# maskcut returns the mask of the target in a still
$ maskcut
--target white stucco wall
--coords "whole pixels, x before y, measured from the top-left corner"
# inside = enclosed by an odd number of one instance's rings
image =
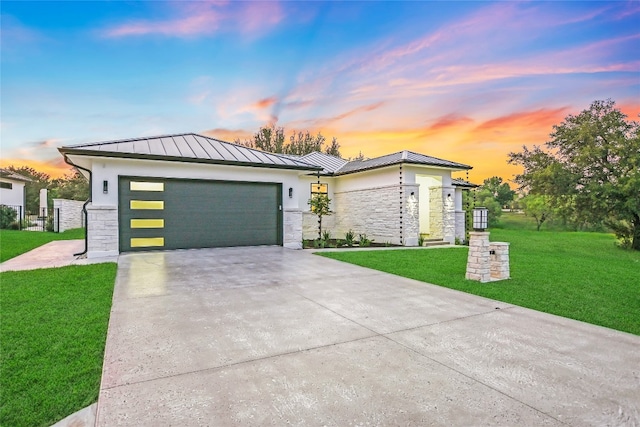
[[[299,205],[300,195],[309,191],[299,176],[309,172],[283,169],[189,163],[135,159],[119,159],[78,156],[69,156],[72,162],[92,170],[92,202],[87,208],[91,212],[87,226],[90,257],[110,255],[118,251],[118,182],[120,176],[171,178],[275,183],[282,183],[283,221],[283,246],[291,248],[299,248],[302,240],[302,211],[307,207]],[[108,193],[103,192],[103,181],[108,183]],[[289,188],[293,188],[293,197],[289,199]]]
[[[13,207],[18,206],[22,207],[22,213],[24,217],[24,182],[11,180],[12,179],[1,178],[0,182],[4,182],[12,184],[12,189],[0,188],[0,204],[11,206]]]
[[[54,229],[55,232],[62,232],[69,229],[80,228],[84,226],[84,218],[82,209],[85,202],[81,201],[62,199],[53,199]]]

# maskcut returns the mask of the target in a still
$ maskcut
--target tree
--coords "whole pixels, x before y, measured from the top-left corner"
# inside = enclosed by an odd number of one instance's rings
[[[553,213],[553,209],[550,197],[548,196],[531,194],[524,197],[521,201],[524,207],[525,215],[530,216],[535,219],[537,226],[537,231],[539,231],[543,223],[551,218]]]
[[[612,228],[623,241],[628,241],[633,249],[640,250],[640,123],[627,120],[627,116],[615,107],[615,101],[593,101],[590,108],[577,115],[568,115],[560,125],[554,125],[550,138],[545,144],[547,150],[537,146],[530,150],[524,146],[522,152],[509,154],[509,163],[521,165],[524,169],[522,174],[516,176],[515,180],[526,193],[549,196],[549,202],[562,215],[577,223],[604,224]]]
[[[313,152],[322,152],[322,147],[325,141],[325,137],[319,132],[316,136],[312,136],[308,131],[302,132],[300,131],[292,134],[289,139],[289,144],[285,145],[282,152],[286,154],[299,155],[304,155]]]
[[[35,214],[39,212],[40,202],[40,198],[39,194],[41,189],[49,187],[51,182],[50,176],[45,173],[39,172],[32,168],[27,166],[18,167],[8,166],[7,169],[32,179],[32,181],[25,183],[25,211],[30,212]]]
[[[493,176],[493,177],[485,179],[483,183],[482,188],[487,190],[493,195],[495,199],[501,207],[505,207],[514,199],[516,192],[510,188],[509,184],[503,181],[502,177]]]
[[[323,237],[322,236],[322,217],[331,215],[330,206],[330,200],[327,194],[317,193],[312,195],[308,202],[312,211],[318,216],[319,232],[319,238]]]
[[[73,200],[87,200],[89,196],[89,184],[87,179],[74,168],[70,173],[64,175],[64,177],[56,179],[51,182],[52,191],[54,198],[59,198]]]
[[[330,144],[324,147],[326,139],[319,131],[317,135],[311,135],[309,131],[303,131],[293,132],[289,138],[288,144],[285,139],[285,131],[283,127],[277,127],[273,124],[270,125],[261,127],[258,132],[254,134],[253,139],[242,140],[236,139],[234,143],[248,147],[268,152],[275,153],[297,155],[302,156],[314,152],[321,152],[338,157],[342,157],[339,150],[340,145],[334,136]]]
[[[478,188],[476,191],[475,202],[475,206],[480,207],[486,207],[488,210],[488,227],[495,227],[499,223],[499,219],[502,213],[501,206],[496,200],[493,194],[488,189]]]

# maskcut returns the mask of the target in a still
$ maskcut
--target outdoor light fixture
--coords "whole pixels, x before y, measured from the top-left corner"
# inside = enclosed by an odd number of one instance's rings
[[[412,196],[416,195],[415,194],[413,191],[409,194]]]
[[[473,229],[476,231],[485,231],[488,227],[488,209],[485,207],[477,207],[473,209]]]
[[[288,191],[289,193],[289,198],[292,198],[293,196],[293,189],[291,186]]]
[[[108,182],[109,181],[105,180],[103,182],[103,193],[106,194],[108,193]]]

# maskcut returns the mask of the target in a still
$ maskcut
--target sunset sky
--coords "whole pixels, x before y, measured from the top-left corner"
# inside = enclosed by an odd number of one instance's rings
[[[2,2],[1,6],[1,165],[29,165],[56,176],[67,171],[55,147],[69,144],[187,132],[202,133],[228,141],[251,136],[260,126],[274,122],[287,130],[321,131],[328,140],[337,136],[344,157],[362,154],[372,157],[405,149],[473,165],[469,179],[477,183],[494,174],[509,180],[519,169],[506,163],[508,153],[526,145],[545,143],[554,125],[588,107],[593,100],[611,98],[633,120],[640,114],[640,1],[586,2],[286,2],[184,1]]]

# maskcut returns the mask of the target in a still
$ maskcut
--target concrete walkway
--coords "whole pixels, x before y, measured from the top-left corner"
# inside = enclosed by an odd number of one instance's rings
[[[430,425],[453,426],[484,425],[557,426],[640,425],[640,337],[506,304],[312,255],[306,251],[293,251],[275,247],[175,251],[121,255],[108,334],[96,426],[315,425]]]
[[[107,262],[117,262],[118,257],[95,258],[89,259],[76,257],[73,254],[82,252],[84,248],[84,240],[61,240],[50,242],[0,264],[0,272],[31,270],[42,268],[52,268],[70,265],[82,265]]]

